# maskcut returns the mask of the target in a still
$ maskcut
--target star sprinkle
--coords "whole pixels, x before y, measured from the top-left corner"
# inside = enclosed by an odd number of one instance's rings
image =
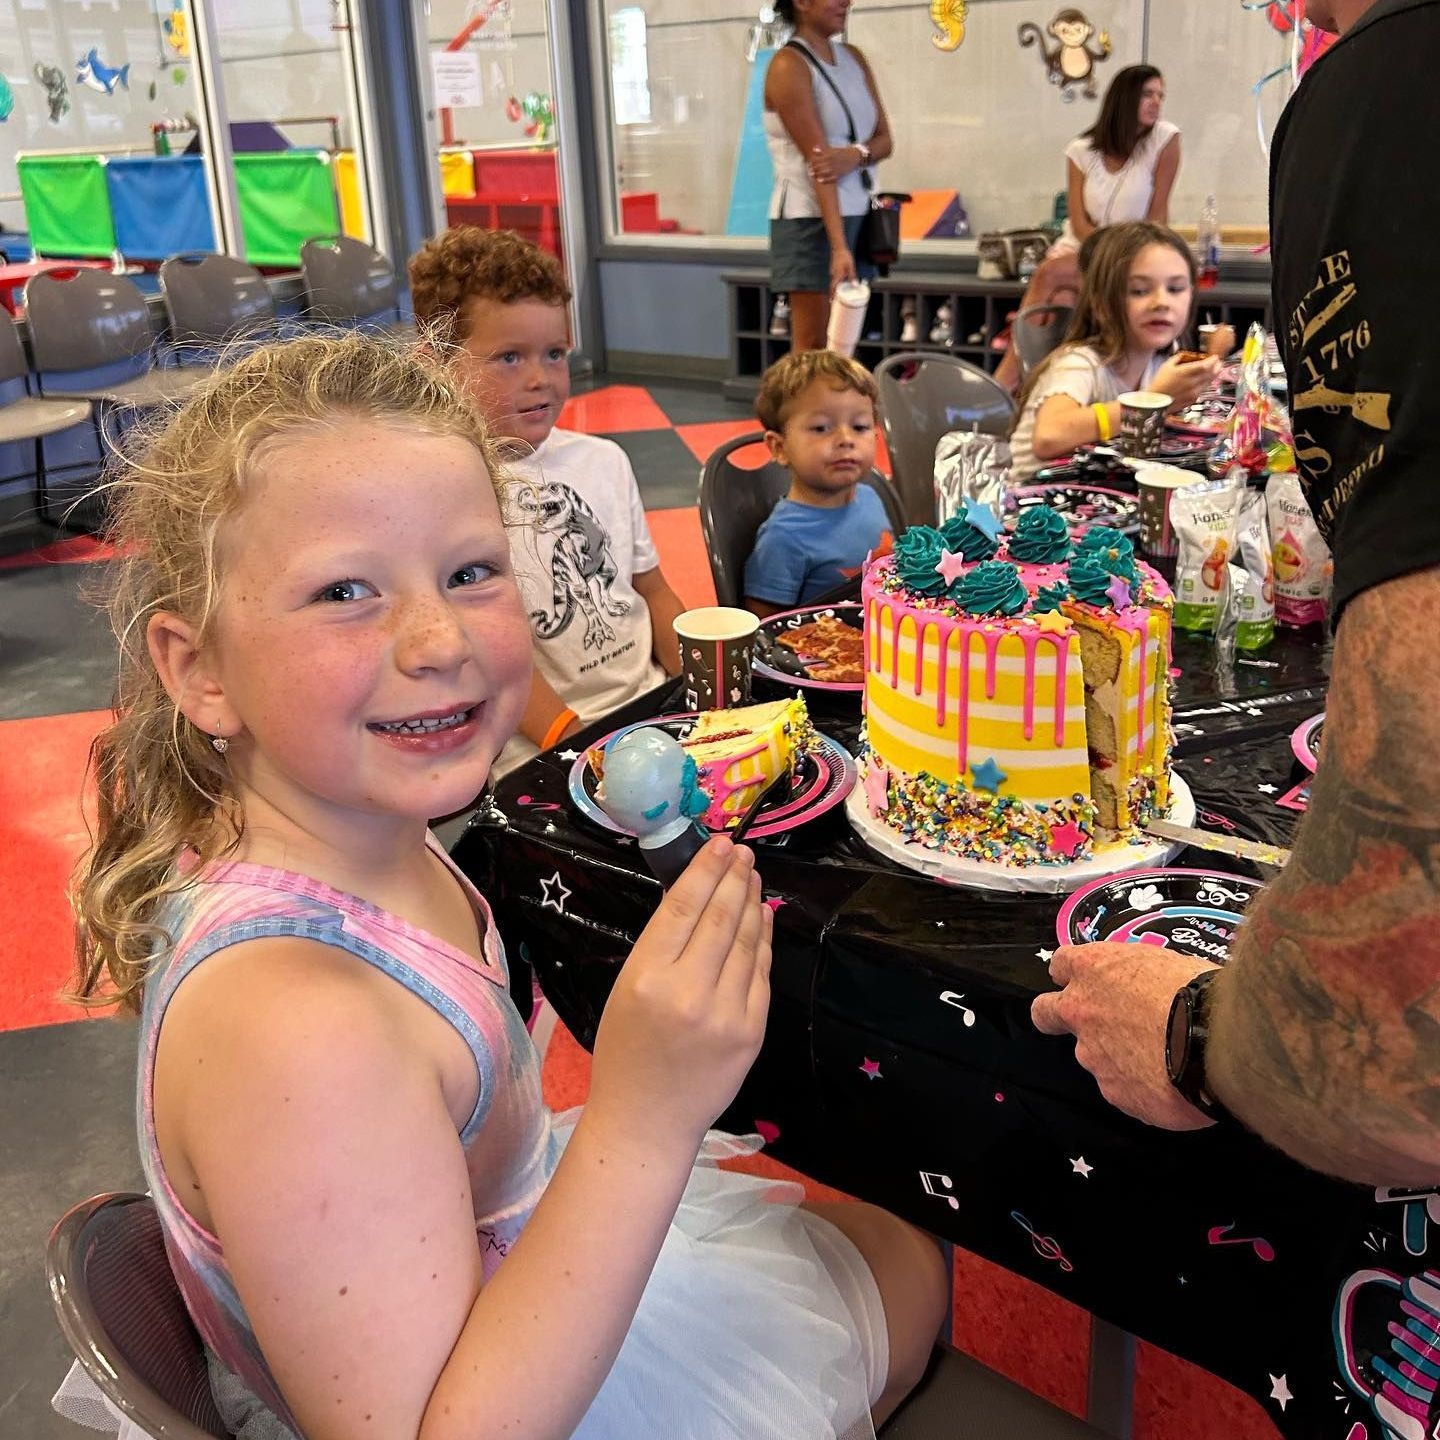
[[[1131,601],[1131,593],[1129,584],[1123,577],[1115,576],[1105,592],[1117,610],[1130,606]]]
[[[1288,1402],[1292,1401],[1294,1397],[1289,1389],[1286,1374],[1278,1377],[1270,1374],[1271,1388],[1270,1397],[1278,1403],[1283,1413]]]
[[[1277,793],[1277,786],[1267,783],[1262,783],[1257,787],[1260,793],[1271,795]]]
[[[1000,786],[1007,777],[1007,773],[1001,770],[993,757],[987,757],[983,762],[971,766],[973,787],[978,790],[985,790],[993,794],[998,792]]]
[[[1043,633],[1064,634],[1070,633],[1072,629],[1072,622],[1057,609],[1043,613],[1038,617],[1037,624],[1039,631]]]
[[[1071,1160],[1072,1172],[1088,1179],[1094,1167],[1088,1164],[1082,1155]]]
[[[542,891],[541,908],[551,908],[560,914],[565,915],[565,903],[573,892],[565,886],[558,870],[548,879],[541,879],[540,883]]]
[[[1072,821],[1068,821],[1064,824],[1050,827],[1050,839],[1051,849],[1057,854],[1069,859],[1085,844],[1086,834]]]
[[[965,520],[992,540],[999,540],[1002,528],[1002,522],[991,506],[977,502],[967,497],[964,502],[965,508]]]
[[[888,807],[889,772],[887,767],[872,763],[866,769],[865,788],[868,807],[871,814],[877,816],[883,814]]]
[[[948,550],[942,550],[940,557],[934,568],[935,572],[943,578],[948,586],[954,583],[963,572],[967,562],[962,554]]]
[[[879,1062],[866,1057],[859,1069],[871,1080],[882,1077]]]

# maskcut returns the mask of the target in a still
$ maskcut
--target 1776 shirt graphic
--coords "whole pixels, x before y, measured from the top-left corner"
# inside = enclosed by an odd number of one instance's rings
[[[1297,463],[1318,522],[1327,535],[1362,479],[1384,461],[1386,435],[1391,430],[1391,393],[1358,388],[1363,358],[1375,338],[1352,269],[1348,248],[1323,257],[1314,283],[1287,321],[1287,348],[1293,359],[1291,400]],[[1351,451],[1347,431],[1351,422],[1375,434],[1374,446],[1342,474],[1333,476],[1335,452]]]

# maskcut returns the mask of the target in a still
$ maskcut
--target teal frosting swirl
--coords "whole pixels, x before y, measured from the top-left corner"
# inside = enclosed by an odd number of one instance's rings
[[[1024,609],[1028,601],[1028,594],[1016,567],[1006,561],[990,561],[979,564],[962,576],[951,593],[960,606],[972,615],[1013,615]]]
[[[937,572],[936,567],[946,546],[940,532],[930,526],[914,525],[905,530],[894,546],[895,570],[905,587],[916,594],[933,597],[938,596],[947,589],[947,580]]]
[[[987,561],[994,557],[999,547],[997,541],[971,524],[962,517],[956,516],[946,521],[940,528],[940,535],[947,549],[962,556],[968,562]]]
[[[1116,577],[1116,573],[1107,568],[1095,554],[1077,553],[1068,566],[1068,582],[1070,590],[1078,600],[1100,608],[1114,609],[1114,603],[1108,589]]]
[[[1091,558],[1111,574],[1121,576],[1133,585],[1139,578],[1132,542],[1121,532],[1105,526],[1092,526],[1075,542],[1074,558]]]
[[[1020,512],[1014,532],[1009,540],[1008,553],[1012,559],[1023,563],[1048,564],[1066,559],[1070,545],[1069,529],[1062,515],[1047,505],[1033,505]]]
[[[1065,584],[1058,582],[1050,586],[1040,589],[1032,599],[1031,612],[1037,614],[1048,613],[1060,609],[1062,603],[1070,597],[1070,592]]]

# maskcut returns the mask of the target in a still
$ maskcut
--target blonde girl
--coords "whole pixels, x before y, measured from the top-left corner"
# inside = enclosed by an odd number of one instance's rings
[[[1024,484],[1042,464],[1069,454],[1081,444],[1107,440],[1119,433],[1121,393],[1148,389],[1171,397],[1171,410],[1186,408],[1216,381],[1221,362],[1213,357],[1171,352],[1193,321],[1196,266],[1187,244],[1170,229],[1145,220],[1107,227],[1097,236],[1065,343],[1039,365],[1021,390],[1011,439],[1013,484]]]
[[[581,1115],[555,1122],[541,1102],[538,1060],[507,993],[505,954],[487,907],[428,833],[427,818],[468,804],[518,720],[528,690],[530,645],[496,495],[502,475],[483,428],[445,372],[375,340],[308,338],[257,350],[209,381],[113,486],[118,569],[111,611],[123,659],[117,717],[94,747],[101,825],[76,893],[82,995],[139,1010],[141,1154],[177,1277],[208,1351],[220,1411],[237,1435],[317,1440],[665,1436],[867,1436],[920,1375],[944,1302],[937,1251],[896,1219],[864,1206],[799,1207],[793,1192],[695,1162],[723,1147],[705,1128],[734,1095],[760,1044],[768,1005],[771,925],[749,850],[712,840],[662,903],[620,972],[597,1039],[591,1098]]]

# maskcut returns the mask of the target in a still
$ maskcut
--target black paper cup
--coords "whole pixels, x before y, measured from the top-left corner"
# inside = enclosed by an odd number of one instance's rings
[[[1140,515],[1139,547],[1142,553],[1151,558],[1172,557],[1178,554],[1178,541],[1171,522],[1169,508],[1171,495],[1177,490],[1205,482],[1203,476],[1173,466],[1143,461],[1135,466]]]
[[[1165,419],[1172,401],[1170,397],[1156,392],[1136,391],[1123,394],[1118,397],[1121,408],[1120,434],[1117,438],[1117,446],[1124,454],[1135,457],[1152,457],[1159,454],[1164,433]]]
[[[683,612],[673,623],[679,639],[687,709],[702,711],[750,704],[752,667],[760,620],[752,612],[732,607],[712,606]]]

